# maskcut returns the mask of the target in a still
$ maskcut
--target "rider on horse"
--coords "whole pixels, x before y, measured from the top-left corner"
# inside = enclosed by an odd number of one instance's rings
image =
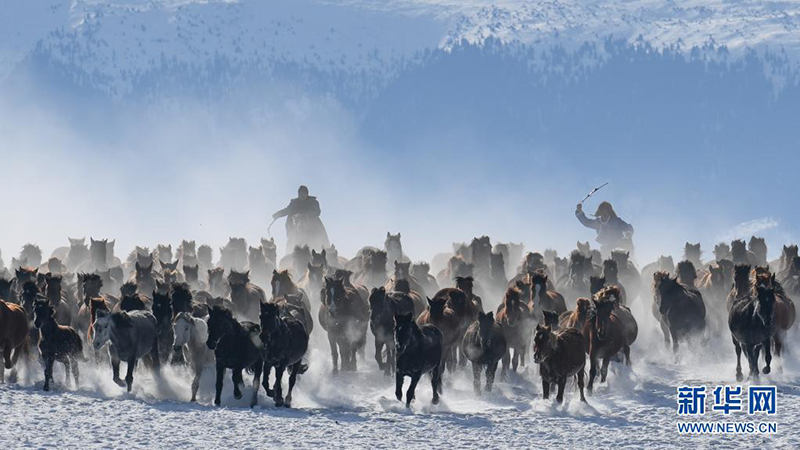
[[[319,203],[315,197],[308,195],[308,187],[301,185],[298,190],[298,197],[291,200],[287,207],[273,214],[273,219],[287,217],[286,223],[287,241],[287,253],[292,252],[295,246],[302,246],[306,245],[310,248],[320,250],[330,246],[325,228],[319,216],[321,212]]]

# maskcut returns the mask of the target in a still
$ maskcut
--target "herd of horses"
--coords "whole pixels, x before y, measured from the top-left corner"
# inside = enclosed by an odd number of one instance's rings
[[[44,369],[44,390],[49,390],[55,362],[60,362],[78,385],[80,364],[111,363],[114,382],[131,392],[138,360],[158,374],[163,364],[185,365],[192,369],[191,400],[195,401],[204,367],[216,366],[215,405],[220,405],[225,373],[231,370],[235,398],[242,398],[243,371],[253,375],[252,405],[256,404],[261,383],[276,405],[290,407],[297,378],[308,370],[307,353],[312,332],[325,333],[330,347],[332,371],[357,372],[359,359],[364,360],[369,331],[373,337],[375,362],[388,378],[394,373],[397,400],[402,401],[404,378],[411,378],[405,401],[409,407],[421,376],[430,375],[434,403],[439,402],[445,375],[472,365],[475,394],[491,390],[499,367],[501,379],[527,363],[529,349],[540,374],[544,399],[556,386],[558,403],[563,401],[566,382],[575,379],[583,402],[587,359],[590,367],[586,387],[591,393],[598,373],[604,383],[612,360],[631,365],[631,348],[640,330],[630,306],[635,302],[651,302],[652,312],[663,332],[665,343],[676,352],[692,338],[700,342],[714,334],[731,336],[737,358],[736,379],[742,381],[741,352],[746,354],[750,378],[758,379],[760,353],[764,355],[763,373],[770,374],[773,351],[780,358],[786,334],[796,317],[792,296],[800,295],[800,259],[797,245],[784,246],[779,260],[768,262],[766,242],[758,237],[715,245],[713,261],[704,262],[699,244],[686,244],[683,257],[677,264],[666,255],[638,270],[625,251],[616,250],[606,258],[583,242],[565,258],[552,251],[524,253],[522,244],[492,242],[485,236],[452,246],[454,251],[437,255],[431,262],[412,263],[403,251],[399,235],[388,234],[383,248],[364,247],[350,260],[340,257],[335,246],[317,250],[299,246],[279,260],[273,239],[262,239],[259,247],[248,246],[243,238],[230,238],[215,264],[210,246],[184,240],[173,253],[172,245],[159,245],[153,250],[138,246],[122,261],[114,255],[114,241],[69,239],[69,246],[57,249],[46,262],[37,246],[28,243],[7,269],[0,258],[0,343],[4,359],[0,381],[21,357],[40,362]],[[288,372],[288,392],[283,392],[283,372]],[[126,377],[120,378],[120,362],[126,362]],[[273,368],[275,372],[272,388],[268,382]]]

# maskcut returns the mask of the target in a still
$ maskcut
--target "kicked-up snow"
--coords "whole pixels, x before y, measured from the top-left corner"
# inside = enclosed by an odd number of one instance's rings
[[[157,380],[144,366],[137,369],[131,395],[112,383],[110,367],[84,364],[79,388],[63,386],[63,368],[57,366],[55,390],[42,392],[42,374],[37,362],[30,365],[32,372],[22,367],[17,382],[0,385],[0,438],[6,448],[387,448],[728,448],[787,449],[800,448],[800,430],[795,423],[800,411],[800,365],[797,360],[798,349],[790,347],[784,361],[774,360],[772,374],[762,377],[760,384],[778,385],[777,414],[768,418],[733,412],[729,418],[710,410],[702,420],[723,421],[770,420],[778,423],[777,435],[680,435],[676,430],[677,415],[676,388],[681,384],[702,385],[735,384],[733,351],[729,336],[707,338],[680,352],[677,362],[663,345],[661,335],[651,316],[639,306],[634,308],[642,332],[633,347],[631,368],[612,362],[607,383],[599,383],[585,405],[579,401],[574,384],[568,384],[564,405],[542,398],[537,369],[529,365],[503,382],[499,378],[492,393],[477,397],[472,392],[471,370],[446,375],[442,403],[432,406],[429,378],[421,379],[411,410],[394,398],[394,381],[378,371],[368,342],[366,361],[359,361],[359,372],[331,375],[328,349],[323,337],[316,329],[309,370],[296,385],[292,409],[276,408],[261,390],[258,407],[248,408],[250,381],[246,374],[243,399],[234,400],[229,372],[226,376],[221,408],[213,407],[213,366],[206,369],[196,404],[188,403],[190,375],[181,368],[168,367]],[[796,331],[786,341],[798,341]]]

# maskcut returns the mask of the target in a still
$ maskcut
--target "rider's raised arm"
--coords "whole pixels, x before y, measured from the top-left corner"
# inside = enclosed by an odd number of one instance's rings
[[[594,229],[598,229],[599,225],[599,219],[589,219],[582,210],[578,210],[580,211],[576,211],[576,216],[580,223],[586,227]]]
[[[283,209],[273,214],[273,219],[277,219],[289,215],[291,207],[291,203],[290,205]]]

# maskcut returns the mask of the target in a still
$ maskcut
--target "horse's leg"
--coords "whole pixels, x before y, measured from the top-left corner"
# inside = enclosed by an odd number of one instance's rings
[[[566,382],[567,381],[566,377],[560,377],[557,381],[558,390],[557,393],[557,397],[556,399],[558,403],[563,403],[563,398]]]
[[[595,355],[590,355],[590,366],[589,379],[587,387],[589,393],[592,394],[593,388],[594,380],[597,374],[597,359]]]
[[[383,357],[382,352],[384,346],[383,341],[379,340],[380,339],[375,339],[375,359],[377,363],[380,370],[384,370],[384,372],[388,375],[387,371],[388,371],[386,365],[383,361]],[[387,357],[387,364],[388,362],[388,355]],[[387,348],[388,351],[388,345]]]
[[[202,357],[198,356],[199,357],[193,358],[193,379],[191,387],[191,402],[196,402],[196,395],[199,388],[201,378],[204,366],[202,362]]]
[[[513,357],[512,362],[512,371],[516,373],[518,368],[519,362],[520,353],[518,348],[515,348]]]
[[[259,362],[253,366],[253,374],[254,372],[252,387],[253,385],[253,391],[250,406],[251,408],[257,405],[258,401],[258,392],[260,387],[261,377],[262,372],[263,368],[262,364],[259,360]]]
[[[70,359],[70,363],[72,371],[73,376],[75,381],[75,384],[76,390],[79,386],[79,380],[80,376],[79,371],[79,364],[77,355],[73,355]]]
[[[113,380],[117,385],[121,387],[125,387],[125,384],[119,375],[120,369],[120,361],[119,357],[115,354],[111,356],[112,371],[113,375]]]
[[[45,391],[50,391],[50,380],[52,379],[53,367],[54,362],[55,358],[49,355],[45,359],[45,366],[44,371],[45,379],[43,389]]]
[[[502,358],[501,380],[505,381],[507,377],[507,372],[510,365],[511,355],[510,356],[511,349],[507,348]]]
[[[522,350],[520,352],[520,366],[522,367],[526,367],[526,357],[527,349],[530,345],[530,342],[526,342],[523,346]]]
[[[771,371],[771,366],[770,368],[772,358],[771,351],[771,339],[767,339],[762,345],[764,352],[765,362],[765,366],[763,369],[763,374],[769,374]]]
[[[606,356],[603,360],[601,370],[601,383],[606,381],[609,363],[611,358]]]
[[[746,356],[748,361],[749,371],[748,380],[754,379],[758,379],[757,355],[756,350],[756,345],[746,344],[744,350]]]
[[[404,380],[404,376],[399,372],[397,371],[395,372],[396,384],[395,388],[396,387],[395,391],[396,397],[398,401],[402,401],[402,389]]]
[[[431,384],[433,393],[432,402],[435,405],[439,403],[439,395],[441,388],[441,362],[435,366],[431,374]]]
[[[289,377],[289,384],[287,396],[286,395],[284,406],[289,407],[291,406],[292,396],[293,389],[302,363],[299,361],[291,366],[291,371]]]
[[[5,367],[6,369],[10,369],[13,367],[14,363],[11,358],[12,350],[12,349],[11,345],[6,345],[3,350],[3,354]],[[18,351],[15,352],[15,357],[20,352]]]
[[[363,360],[364,356],[364,350],[365,346],[360,346],[356,343],[351,343],[350,346],[351,362],[351,366],[350,370],[356,373],[357,369],[357,357],[360,353]]]
[[[276,407],[284,406],[284,401],[282,393],[282,378],[286,367],[283,364],[276,366],[276,370],[274,388],[274,397],[273,397]]]
[[[331,350],[332,361],[333,369],[332,369],[334,373],[338,372],[338,360],[339,356],[338,351],[338,345],[335,339],[332,335],[332,333],[328,333],[328,337]],[[343,370],[344,368],[344,361],[343,363]]]
[[[626,366],[630,367],[631,366],[630,353],[630,346],[626,344],[625,346],[624,344],[623,350],[625,357],[625,362]]]
[[[273,389],[269,385],[269,376],[271,372],[272,366],[265,361],[262,374],[263,378],[262,383],[266,391],[268,397],[272,398],[274,397],[274,393]]]
[[[670,333],[669,329],[662,319],[659,319],[659,323],[661,328],[664,335],[664,342],[666,347],[669,348],[670,342]]]
[[[542,385],[542,395],[545,400],[549,399],[550,384],[549,380],[544,377],[541,377]]]
[[[234,396],[236,400],[241,399],[242,393],[240,387],[243,384],[242,369],[232,369],[232,381],[234,385]]]
[[[65,368],[65,387],[69,387],[70,381],[70,371],[71,367],[69,357],[64,357],[62,361],[61,361],[63,364]]]
[[[494,363],[487,365],[486,372],[486,388],[487,392],[491,392],[493,385],[498,364],[499,363],[495,362]]]
[[[215,398],[214,403],[217,407],[221,405],[221,394],[223,386],[225,371],[226,369],[224,365],[218,362],[216,365],[216,371]]]
[[[581,369],[577,375],[578,385],[580,393],[580,398],[582,402],[586,402],[586,400],[584,394],[584,383],[585,371],[582,367]]]
[[[131,392],[132,388],[133,380],[133,374],[136,362],[136,358],[134,357],[127,360],[127,370],[125,380],[127,387],[127,392]]]
[[[387,362],[389,369],[390,374],[393,374],[396,370],[396,350],[394,344],[386,344],[387,352]]]
[[[473,383],[474,391],[475,395],[481,395],[481,374],[480,376],[481,371],[481,367],[478,363],[473,361],[472,363],[473,375]]]
[[[416,373],[411,376],[411,382],[408,389],[406,393],[406,407],[410,409],[410,404],[415,397],[415,390],[419,380],[421,376],[421,373]]]
[[[736,378],[737,382],[741,382],[743,379],[743,375],[741,365],[741,358],[742,350],[740,345],[736,339],[732,338],[733,343],[735,348],[735,351],[737,359],[736,372]]]

